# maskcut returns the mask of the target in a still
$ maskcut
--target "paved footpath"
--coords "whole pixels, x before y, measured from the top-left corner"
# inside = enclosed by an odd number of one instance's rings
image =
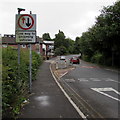
[[[50,71],[49,67],[50,63],[46,62],[45,62],[40,66],[37,77],[37,80],[34,81],[32,85],[32,94],[29,98],[29,103],[25,105],[23,109],[21,111],[21,115],[20,113],[19,118],[80,118],[79,114],[77,112],[74,108],[70,103],[58,86],[55,81]]]

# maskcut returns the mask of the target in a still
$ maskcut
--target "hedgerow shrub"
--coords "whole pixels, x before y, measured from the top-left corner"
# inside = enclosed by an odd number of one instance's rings
[[[29,51],[27,50],[21,50],[20,61],[20,65],[18,65],[18,55],[17,50],[9,47],[7,48],[3,48],[2,53],[2,62],[3,60],[2,67],[2,114],[3,118],[11,118],[15,117],[16,114],[18,114],[21,106],[21,104],[25,99],[25,93],[29,92],[28,91],[29,81]],[[42,62],[42,60],[41,56],[34,52],[32,52],[32,80],[34,80],[36,75],[37,70],[39,66]]]
[[[101,53],[97,52],[92,56],[91,61],[91,62],[99,64],[103,64],[104,59],[103,61],[103,55]]]
[[[88,62],[90,61],[90,57],[88,55],[84,55],[83,54],[82,59]]]

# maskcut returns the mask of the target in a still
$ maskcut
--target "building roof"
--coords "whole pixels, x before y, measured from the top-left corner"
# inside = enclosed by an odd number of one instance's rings
[[[16,40],[15,35],[9,34],[5,34],[3,38],[2,36],[2,44],[19,44],[15,42],[17,41]],[[43,43],[43,39],[38,36],[36,36],[36,43],[41,43],[42,44]]]
[[[43,41],[44,44],[54,45],[54,41]]]
[[[5,34],[3,38],[2,36],[2,44],[17,44],[15,40],[15,35],[9,35]]]

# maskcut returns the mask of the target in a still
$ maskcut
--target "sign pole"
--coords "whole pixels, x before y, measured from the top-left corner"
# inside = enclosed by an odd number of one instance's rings
[[[20,44],[18,44],[18,86],[19,88],[20,76]]]
[[[20,11],[25,11],[25,9],[19,8],[18,9],[18,14],[16,16],[16,41],[18,44],[18,63],[19,67],[18,70],[19,68],[18,72],[20,69],[20,44],[27,43],[29,43],[29,93],[31,93],[32,85],[32,44],[30,43],[35,43],[36,41],[36,14],[32,14],[32,12],[29,13],[31,14],[20,14]],[[19,75],[20,77],[20,73],[19,71]]]
[[[18,86],[19,88],[20,76],[20,44],[18,42]],[[18,14],[20,14],[20,11],[18,9]]]
[[[18,65],[20,65],[20,44],[18,44]]]
[[[20,67],[20,44],[18,42],[18,64]],[[18,14],[20,14],[20,10],[18,8]]]
[[[29,64],[29,93],[31,93],[32,87],[32,48],[31,44],[29,44],[30,46],[30,50],[29,61],[30,59]]]

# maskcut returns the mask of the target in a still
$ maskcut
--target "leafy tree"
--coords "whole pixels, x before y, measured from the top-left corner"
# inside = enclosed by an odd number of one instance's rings
[[[54,38],[55,44],[54,42],[55,46],[55,49],[61,47],[59,46],[64,46],[65,36],[63,32],[59,30],[59,33],[55,35],[55,40]]]
[[[52,40],[49,34],[50,33],[44,33],[42,36],[43,39],[48,41]]]
[[[80,49],[80,37],[76,37],[74,45],[74,53],[78,54],[78,52],[79,54],[81,50]]]
[[[60,48],[56,48],[55,51],[55,55],[61,55],[62,54]]]
[[[66,39],[67,44],[66,47],[68,51],[68,53],[73,54],[74,50],[74,43],[76,42],[69,38]]]
[[[107,65],[113,65],[120,66],[120,65],[118,65],[119,61],[120,51],[119,43],[120,33],[120,0],[118,3],[117,1],[114,5],[105,7],[101,10],[101,14],[96,18],[96,22],[95,25],[88,29],[88,31],[84,32],[80,38],[76,38],[75,45],[75,50],[79,49],[83,54],[87,60],[91,61],[95,61],[98,63],[104,64]],[[103,62],[100,61],[102,60]]]
[[[74,49],[74,41],[69,38],[65,38],[65,34],[61,31],[59,29],[59,33],[55,35],[54,42],[55,40],[55,54],[58,55],[62,55],[70,53],[72,54]]]
[[[60,46],[60,47],[55,49],[55,55],[63,55],[67,54],[67,50],[64,46]]]

